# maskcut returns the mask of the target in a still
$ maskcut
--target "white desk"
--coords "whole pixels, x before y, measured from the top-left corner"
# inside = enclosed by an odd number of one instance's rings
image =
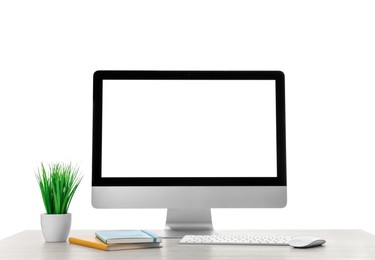
[[[0,240],[0,259],[15,260],[25,259],[30,260],[36,259],[71,260],[124,259],[153,259],[173,260],[192,259],[196,260],[203,259],[279,259],[302,259],[306,260],[311,259],[328,259],[326,260],[338,259],[342,260],[347,259],[375,259],[375,236],[362,230],[258,230],[236,231],[220,231],[219,233],[251,234],[282,235],[310,235],[319,236],[327,240],[325,246],[306,249],[296,249],[286,246],[243,246],[221,245],[178,245],[178,239],[164,239],[162,248],[152,249],[130,250],[108,252],[67,243],[45,243],[42,235],[40,231],[24,231],[5,239]],[[94,234],[94,231],[71,231],[70,236]]]

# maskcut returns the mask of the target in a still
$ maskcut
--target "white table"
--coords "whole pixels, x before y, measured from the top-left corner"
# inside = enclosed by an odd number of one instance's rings
[[[72,260],[125,259],[150,259],[154,260],[161,259],[166,260],[171,259],[175,260],[192,259],[196,260],[203,259],[260,259],[264,260],[269,259],[302,259],[306,260],[311,259],[328,259],[326,260],[338,259],[342,260],[347,259],[375,259],[375,236],[362,230],[243,230],[219,231],[219,233],[234,234],[279,235],[289,235],[293,236],[306,235],[318,236],[324,238],[328,242],[324,246],[306,249],[295,249],[288,246],[255,246],[211,245],[178,245],[179,239],[163,239],[163,248],[149,249],[116,251],[108,252],[67,243],[45,243],[41,231],[33,230],[19,233],[0,241],[0,259],[15,260],[25,259],[30,260],[36,259],[41,260]],[[71,231],[71,236],[86,235],[94,234],[93,230],[82,230],[78,231]]]

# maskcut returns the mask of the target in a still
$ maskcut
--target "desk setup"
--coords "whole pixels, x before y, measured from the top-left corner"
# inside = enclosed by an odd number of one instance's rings
[[[183,235],[211,235],[215,233],[212,223],[211,208],[284,208],[287,203],[287,189],[285,121],[285,77],[282,71],[95,71],[93,81],[92,204],[95,208],[167,208],[166,228],[158,233],[163,239],[162,248],[155,248],[107,252],[68,243],[45,243],[41,231],[25,231],[0,241],[0,259],[70,259],[141,259],[195,259],[330,259],[375,259],[375,236],[361,230],[251,230],[215,231],[219,234],[289,237],[317,237],[326,244],[305,249],[297,249],[301,240],[296,239],[285,245],[240,245],[184,244],[178,243]],[[95,231],[78,231],[72,230],[70,236],[94,236]]]
[[[218,233],[227,234],[253,234],[276,235],[286,235],[301,236],[306,235],[322,237],[327,241],[325,245],[306,249],[298,249],[287,246],[263,246],[241,245],[182,245],[178,243],[180,239],[163,239],[161,248],[115,251],[109,252],[67,243],[46,243],[41,232],[37,230],[30,230],[19,233],[0,241],[0,259],[15,260],[19,260],[23,259],[32,260],[36,259],[73,260],[78,259],[82,260],[119,259],[136,259],[140,260],[149,259],[178,260],[189,259],[200,260],[221,259],[281,259],[285,260],[290,259],[315,259],[326,260],[338,259],[342,260],[349,259],[375,259],[375,236],[362,230],[337,229],[335,230],[245,230],[241,231],[237,230],[218,231]],[[71,230],[70,236],[77,236],[92,235],[96,232],[92,230]]]

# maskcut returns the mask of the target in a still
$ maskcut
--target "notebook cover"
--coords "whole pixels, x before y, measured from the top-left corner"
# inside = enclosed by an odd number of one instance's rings
[[[156,234],[150,231],[144,230],[101,230],[103,231],[99,231],[95,232],[96,236],[105,243],[107,244],[126,243],[156,243],[161,242],[161,238]]]

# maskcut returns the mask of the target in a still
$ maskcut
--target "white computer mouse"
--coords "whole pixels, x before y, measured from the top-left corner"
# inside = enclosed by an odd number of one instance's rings
[[[302,236],[300,237],[294,237],[290,240],[289,245],[296,248],[308,248],[322,245],[326,242],[324,239],[316,237],[306,236]]]

